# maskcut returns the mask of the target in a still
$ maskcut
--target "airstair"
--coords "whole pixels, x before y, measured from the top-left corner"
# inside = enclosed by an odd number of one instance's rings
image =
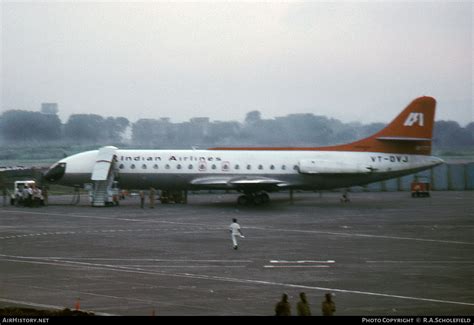
[[[114,181],[118,174],[118,169],[116,165],[116,152],[118,148],[111,146],[106,146],[99,149],[99,150],[93,170],[91,178],[93,185],[91,193],[91,201],[92,205],[97,207],[101,206],[112,205],[114,202],[114,188],[113,190]]]

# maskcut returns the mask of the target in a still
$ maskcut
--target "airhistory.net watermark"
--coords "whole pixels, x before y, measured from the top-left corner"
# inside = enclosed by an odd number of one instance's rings
[[[49,323],[49,318],[37,317],[1,317],[0,320],[0,325],[9,324],[45,324]]]

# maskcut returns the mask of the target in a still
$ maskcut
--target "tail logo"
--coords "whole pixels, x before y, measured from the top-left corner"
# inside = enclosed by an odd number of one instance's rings
[[[411,113],[410,113],[404,123],[404,126],[412,126],[417,123],[420,126],[424,126],[424,115],[423,113],[413,112]]]

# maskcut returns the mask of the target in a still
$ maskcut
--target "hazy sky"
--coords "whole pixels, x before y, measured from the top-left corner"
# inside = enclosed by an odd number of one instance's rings
[[[11,109],[38,110],[42,102],[57,102],[63,123],[73,113],[96,113],[105,116],[124,116],[130,119],[170,117],[173,122],[184,121],[192,117],[209,116],[213,120],[242,120],[250,110],[260,110],[264,118],[296,113],[311,113],[337,118],[343,121],[388,122],[414,98],[424,95],[434,96],[438,102],[437,119],[456,120],[463,126],[473,120],[473,6],[471,1],[426,1],[412,2],[390,1],[274,2],[232,2],[86,1],[1,1],[1,90],[0,111]]]

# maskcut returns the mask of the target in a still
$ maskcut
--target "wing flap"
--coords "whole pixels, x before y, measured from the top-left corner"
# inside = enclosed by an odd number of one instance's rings
[[[195,179],[191,181],[191,185],[201,188],[220,188],[242,190],[272,190],[283,187],[288,186],[287,183],[277,179],[271,179],[273,178],[254,176],[256,177],[249,176],[244,177],[208,177]]]
[[[247,185],[277,185],[283,183],[282,181],[275,179],[268,178],[264,177],[242,177],[238,178],[230,179],[229,183],[233,185],[240,185],[238,186]]]

